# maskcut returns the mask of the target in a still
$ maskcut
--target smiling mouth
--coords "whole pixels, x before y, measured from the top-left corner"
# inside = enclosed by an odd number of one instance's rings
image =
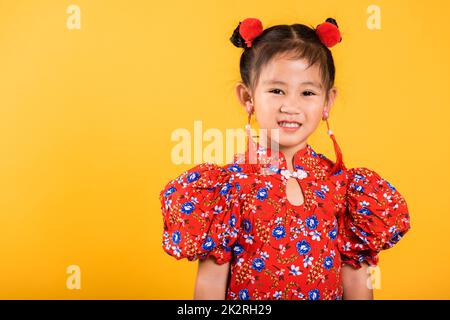
[[[278,125],[283,128],[299,128],[302,124],[298,122],[286,121],[282,121],[278,122]]]

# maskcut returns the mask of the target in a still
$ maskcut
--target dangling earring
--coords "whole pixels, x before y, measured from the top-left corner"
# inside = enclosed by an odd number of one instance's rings
[[[247,138],[248,154],[248,159],[245,159],[250,163],[254,163],[256,156],[257,148],[256,144],[253,140],[251,130],[251,123],[250,125],[251,120],[251,116],[253,112],[253,108],[251,107],[247,107],[248,119],[247,123],[245,126]]]
[[[326,121],[327,127],[327,133],[330,137],[332,139],[336,157],[336,161],[332,169],[332,174],[333,174],[343,168],[345,168],[343,161],[342,153],[340,148],[332,131],[330,128],[328,121],[328,112],[324,112],[323,115],[323,120]]]

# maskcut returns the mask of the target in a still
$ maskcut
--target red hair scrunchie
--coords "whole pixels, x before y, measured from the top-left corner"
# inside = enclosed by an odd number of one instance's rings
[[[239,32],[241,36],[245,41],[247,47],[251,47],[252,45],[253,40],[257,37],[262,34],[263,30],[263,28],[262,24],[260,20],[255,18],[246,18],[246,19],[239,23]]]
[[[328,18],[325,22],[318,25],[315,30],[317,35],[322,43],[327,47],[332,47],[338,43],[342,40],[338,26],[330,21],[336,22],[332,18]]]

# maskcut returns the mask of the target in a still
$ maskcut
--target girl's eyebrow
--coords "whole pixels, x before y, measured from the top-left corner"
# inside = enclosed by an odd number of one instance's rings
[[[264,84],[269,84],[267,85],[276,84],[287,85],[284,81],[278,80],[267,80],[262,83]],[[306,85],[311,85],[316,87],[320,89],[322,89],[322,85],[319,83],[314,82],[310,81],[307,81],[300,83]]]

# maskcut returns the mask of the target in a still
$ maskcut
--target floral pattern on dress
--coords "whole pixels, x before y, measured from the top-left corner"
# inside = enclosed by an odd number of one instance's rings
[[[218,264],[230,262],[231,273],[225,299],[254,300],[284,299],[289,300],[342,300],[341,267],[346,264],[358,269],[364,260],[371,266],[377,265],[379,252],[396,244],[411,227],[407,204],[397,189],[375,172],[366,168],[344,168],[334,174],[330,174],[333,162],[307,145],[293,155],[294,172],[290,172],[282,152],[258,145],[259,155],[278,158],[277,166],[265,163],[249,163],[243,160],[247,155],[236,155],[233,162],[224,166],[208,163],[196,165],[169,182],[160,193],[161,207],[164,225],[162,246],[165,252],[177,259],[185,258],[191,261],[213,256]],[[291,204],[285,195],[288,178],[296,178],[302,190],[304,200],[301,205]]]

